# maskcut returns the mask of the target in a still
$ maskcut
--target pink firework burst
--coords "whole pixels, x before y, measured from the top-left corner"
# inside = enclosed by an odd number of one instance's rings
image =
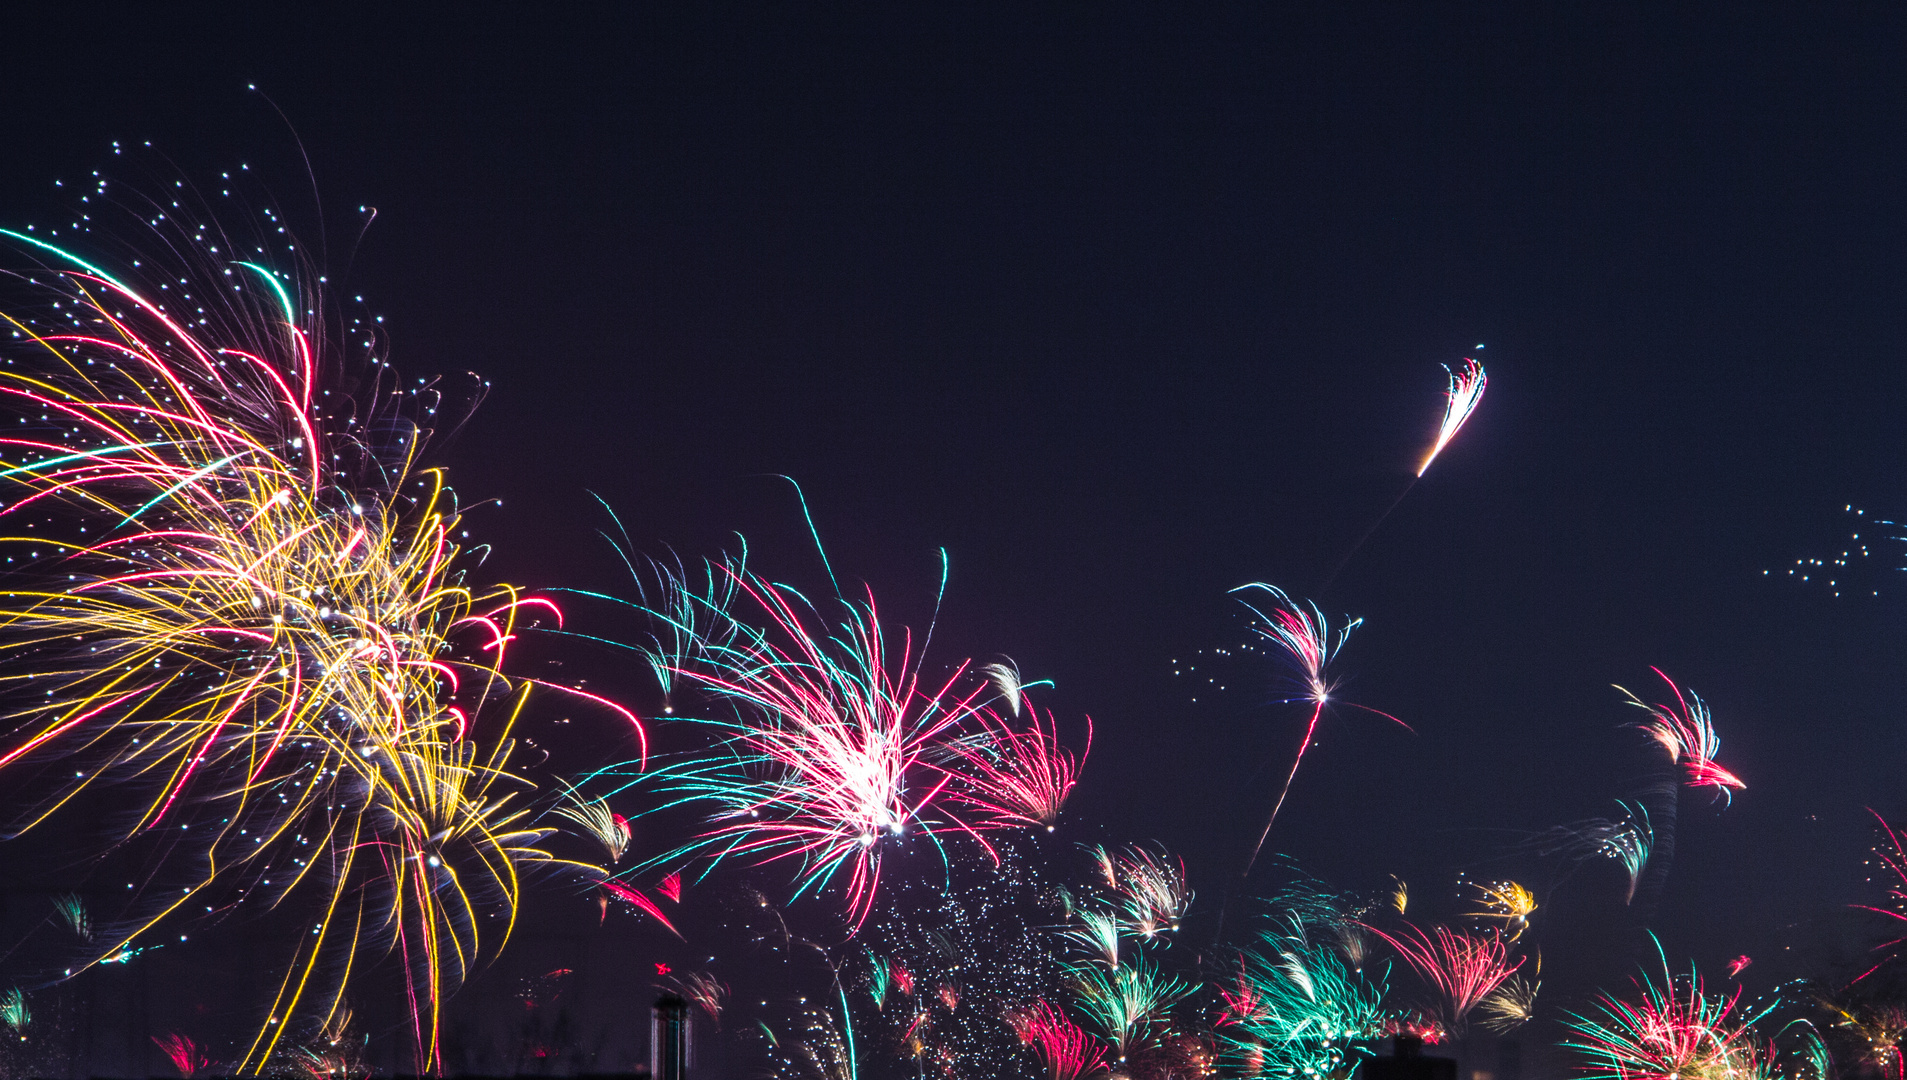
[[[976,828],[1011,828],[1042,827],[1052,832],[1091,749],[1092,727],[1088,717],[1085,748],[1076,755],[1061,744],[1050,711],[1043,722],[1038,711],[1029,707],[1030,724],[1017,731],[990,707],[973,712],[974,734],[948,744],[952,759],[945,769],[959,781],[948,789],[948,798],[977,812]]]
[[[884,850],[913,836],[952,831],[969,836],[995,856],[979,829],[965,820],[963,801],[952,796],[957,773],[944,766],[984,711],[984,686],[962,690],[969,666],[958,664],[944,682],[922,686],[920,652],[910,633],[890,644],[871,594],[861,602],[838,601],[842,617],[832,623],[799,593],[730,564],[735,595],[765,616],[757,627],[729,614],[677,674],[731,707],[732,719],[691,719],[723,733],[721,750],[658,770],[649,779],[671,797],[666,805],[697,803],[714,808],[705,833],[656,862],[739,858],[762,864],[788,859],[799,865],[797,893],[840,884],[854,926],[864,922],[878,888]],[[1059,753],[1038,746],[1043,736],[1008,730],[1003,723],[972,737],[989,744],[1005,733],[1012,753],[1051,763]],[[958,786],[968,793],[1030,783],[1015,764],[996,764],[996,772]],[[995,808],[1010,807],[1017,793],[999,790]]]
[[[1049,1002],[1041,1000],[1009,1015],[1009,1021],[1024,1044],[1031,1047],[1047,1063],[1049,1076],[1054,1080],[1074,1080],[1106,1069],[1105,1049]]]
[[[1392,946],[1407,963],[1442,996],[1447,1025],[1452,1031],[1461,1030],[1465,1018],[1476,1005],[1523,965],[1521,957],[1511,962],[1509,945],[1498,931],[1475,935],[1438,926],[1429,934],[1406,922],[1404,931],[1394,936],[1374,927],[1368,927]]]
[[[153,1037],[152,1041],[161,1050],[183,1077],[190,1078],[211,1066],[213,1061],[203,1048],[183,1034],[174,1033],[163,1037]]]
[[[1676,705],[1647,703],[1626,689],[1618,686],[1634,705],[1646,711],[1651,718],[1638,726],[1669,753],[1672,761],[1683,766],[1687,787],[1713,787],[1723,798],[1733,798],[1729,789],[1745,789],[1745,783],[1714,761],[1721,745],[1705,703],[1692,691],[1686,693],[1659,669],[1651,667],[1667,684],[1675,698]]]
[[[1645,975],[1635,979],[1636,994],[1628,999],[1602,994],[1592,1015],[1573,1015],[1565,1022],[1574,1036],[1562,1044],[1589,1057],[1597,1076],[1617,1080],[1670,1080],[1692,1077],[1764,1077],[1774,1049],[1757,1036],[1751,1024],[1756,1018],[1736,1014],[1741,990],[1725,997],[1705,994],[1702,980],[1694,971],[1682,979],[1670,975],[1665,961],[1660,979]]]

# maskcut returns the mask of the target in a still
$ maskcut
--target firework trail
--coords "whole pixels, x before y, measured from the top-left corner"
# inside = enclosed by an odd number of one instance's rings
[[[1391,945],[1406,962],[1440,995],[1444,1023],[1451,1032],[1460,1032],[1469,1013],[1522,966],[1522,958],[1510,963],[1508,944],[1500,933],[1494,930],[1487,936],[1473,935],[1438,925],[1429,934],[1409,923],[1395,936],[1374,927],[1368,928]]]
[[[1241,879],[1248,876],[1285,801],[1327,705],[1332,703],[1334,686],[1327,674],[1328,665],[1362,619],[1353,619],[1334,632],[1315,603],[1295,601],[1278,587],[1262,583],[1252,583],[1233,590],[1234,594],[1254,589],[1264,592],[1270,601],[1261,607],[1241,598],[1240,603],[1257,618],[1252,628],[1281,651],[1296,671],[1300,692],[1286,702],[1308,701],[1313,709],[1291,767],[1242,872]],[[1382,716],[1410,730],[1401,720],[1375,709],[1352,704],[1356,708]]]
[[[1647,810],[1640,804],[1617,800],[1624,816],[1620,819],[1596,818],[1553,827],[1530,838],[1520,847],[1541,857],[1557,856],[1571,864],[1563,879],[1583,863],[1593,859],[1610,859],[1624,868],[1626,879],[1625,904],[1632,903],[1641,876],[1651,857],[1655,844],[1655,836]]]
[[[1460,371],[1446,367],[1448,385],[1445,394],[1445,411],[1436,438],[1417,469],[1395,497],[1350,546],[1344,555],[1319,584],[1315,594],[1322,596],[1354,556],[1403,500],[1444,449],[1455,437],[1480,402],[1488,383],[1483,366],[1474,359],[1466,358]]]
[[[177,202],[141,210],[184,266],[135,261],[140,277],[117,275],[32,235],[0,231],[42,264],[0,276],[23,297],[0,314],[0,409],[15,420],[0,442],[0,551],[0,654],[16,673],[0,676],[0,774],[19,778],[27,805],[10,835],[36,829],[82,792],[112,782],[136,799],[124,837],[164,846],[168,866],[191,877],[102,940],[92,964],[128,959],[187,912],[242,902],[269,909],[300,897],[318,917],[296,947],[241,1071],[261,1069],[286,1032],[334,1016],[363,954],[394,949],[406,970],[420,1067],[436,1067],[441,999],[488,950],[480,926],[506,940],[519,894],[518,865],[550,860],[514,803],[523,787],[508,771],[513,726],[530,684],[503,678],[502,657],[524,611],[553,606],[504,588],[479,593],[462,582],[459,511],[441,473],[419,462],[440,397],[427,385],[403,387],[377,359],[350,399],[328,387],[338,363],[320,295],[277,271]],[[374,357],[375,330],[358,322],[344,333]]]
[[[1446,368],[1449,378],[1444,415],[1437,437],[1416,473],[1416,477],[1422,477],[1436,458],[1457,434],[1481,400],[1487,385],[1487,377],[1481,364],[1474,359],[1466,358],[1461,372]]]

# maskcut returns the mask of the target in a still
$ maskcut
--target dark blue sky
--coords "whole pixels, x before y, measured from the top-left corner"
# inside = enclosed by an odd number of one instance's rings
[[[1250,841],[1304,716],[1238,690],[1194,706],[1169,661],[1236,637],[1224,592],[1251,579],[1310,589],[1405,480],[1436,424],[1444,364],[1485,346],[1491,390],[1470,425],[1332,587],[1324,606],[1368,619],[1343,656],[1348,696],[1405,718],[1416,735],[1349,713],[1325,728],[1270,845],[1345,885],[1403,875],[1430,897],[1500,846],[1492,828],[1532,830],[1605,812],[1653,767],[1612,681],[1643,691],[1656,664],[1712,702],[1727,764],[1749,784],[1727,811],[1685,792],[1675,866],[1653,921],[1672,957],[1755,956],[1761,986],[1827,959],[1864,887],[1865,807],[1902,815],[1904,587],[1859,601],[1762,578],[1797,556],[1839,552],[1844,504],[1907,514],[1903,466],[1903,19],[1883,6],[1238,6],[1198,13],[1110,4],[1014,12],[798,13],[768,8],[399,18],[379,11],[95,13],[11,27],[0,73],[0,216],[10,225],[65,216],[53,181],[108,164],[110,141],[151,141],[189,175],[256,161],[288,204],[308,199],[290,136],[246,83],[266,89],[301,136],[329,212],[338,277],[387,316],[397,365],[411,373],[476,370],[495,388],[448,454],[462,494],[505,502],[475,515],[503,575],[532,586],[615,583],[587,490],[614,503],[637,541],[707,554],[738,528],[778,577],[818,576],[780,473],[803,483],[836,566],[923,621],[944,546],[952,558],[941,658],[1004,652],[1059,686],[1047,703],[1099,726],[1077,810],[1093,837],[1156,838],[1183,852],[1212,894]],[[1641,940],[1606,878],[1584,873],[1554,897],[1544,969],[1565,986],[1621,978]],[[346,220],[360,203],[380,212],[352,259]]]

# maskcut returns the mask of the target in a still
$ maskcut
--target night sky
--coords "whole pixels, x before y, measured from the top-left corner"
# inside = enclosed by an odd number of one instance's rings
[[[1344,697],[1399,716],[1414,732],[1350,710],[1329,719],[1268,845],[1315,875],[1365,889],[1398,875],[1446,907],[1458,869],[1482,877],[1513,834],[1607,813],[1660,771],[1613,682],[1652,694],[1655,664],[1712,703],[1726,764],[1748,784],[1729,807],[1684,790],[1673,873],[1649,920],[1673,960],[1754,957],[1750,988],[1857,964],[1872,931],[1846,905],[1879,899],[1863,868],[1875,811],[1901,817],[1907,545],[1885,542],[1843,595],[1786,576],[1795,558],[1838,555],[1856,518],[1907,515],[1903,293],[1907,21],[1878,5],[1241,6],[1198,12],[1108,4],[1012,11],[656,7],[399,17],[384,11],[98,10],[6,24],[0,74],[0,225],[64,221],[69,197],[52,182],[114,168],[112,142],[147,142],[187,177],[250,163],[288,207],[325,209],[334,279],[385,316],[394,364],[409,374],[480,372],[491,395],[442,453],[467,504],[473,536],[495,546],[483,573],[531,587],[621,587],[595,492],[646,550],[712,556],[739,530],[765,574],[808,587],[826,583],[785,475],[800,482],[837,572],[873,586],[891,620],[926,625],[946,548],[951,570],[931,662],[1010,654],[1072,731],[1094,720],[1092,759],[1063,829],[1079,840],[1158,840],[1184,856],[1203,895],[1215,901],[1255,835],[1306,717],[1247,667],[1219,694],[1171,672],[1195,652],[1243,640],[1227,590],[1257,580],[1309,595],[1411,475],[1440,418],[1445,364],[1483,360],[1490,389],[1473,420],[1319,600],[1367,621],[1343,652]],[[1544,973],[1553,1004],[1624,979],[1649,946],[1611,875],[1586,870],[1546,901]],[[577,657],[592,686],[654,708],[645,677],[605,656]],[[528,968],[562,950],[530,929]],[[636,1010],[652,991],[602,978]]]

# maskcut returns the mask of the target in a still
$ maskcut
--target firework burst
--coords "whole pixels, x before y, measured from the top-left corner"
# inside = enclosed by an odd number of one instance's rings
[[[1291,785],[1310,746],[1327,705],[1333,702],[1334,685],[1326,674],[1329,665],[1361,619],[1353,619],[1335,631],[1315,603],[1295,601],[1280,588],[1264,583],[1252,583],[1233,590],[1234,594],[1254,589],[1265,594],[1258,605],[1243,599],[1239,601],[1255,618],[1251,628],[1265,640],[1271,642],[1294,668],[1299,692],[1285,701],[1311,703],[1312,710],[1291,768],[1282,784],[1267,821],[1245,865],[1244,874],[1248,876],[1291,789]],[[1387,718],[1409,730],[1399,719],[1366,706],[1352,706]]]
[[[1106,1068],[1105,1049],[1049,1002],[1042,1000],[1009,1014],[1008,1021],[1023,1043],[1035,1051],[1045,1063],[1050,1080],[1075,1080],[1098,1073]]]
[[[1671,761],[1683,767],[1686,785],[1692,787],[1711,787],[1725,799],[1732,798],[1731,789],[1745,789],[1744,783],[1714,760],[1720,746],[1707,706],[1694,692],[1685,693],[1659,669],[1651,668],[1669,687],[1675,699],[1676,705],[1648,703],[1618,685],[1631,704],[1649,713],[1650,719],[1638,726],[1669,753]]]
[[[1382,1033],[1386,1018],[1386,982],[1382,973],[1369,974],[1348,959],[1333,942],[1313,942],[1304,922],[1293,913],[1281,928],[1263,935],[1258,947],[1243,953],[1234,988],[1221,990],[1225,1007],[1218,1031],[1229,1058],[1244,1065],[1251,1074],[1292,1076],[1346,1076]]]
[[[1478,1002],[1479,1025],[1487,1030],[1500,1034],[1507,1034],[1533,1019],[1536,1001],[1541,985],[1540,980],[1511,976]]]
[[[1473,359],[1466,358],[1461,371],[1446,368],[1449,378],[1444,415],[1436,439],[1417,471],[1417,477],[1423,476],[1437,457],[1461,429],[1481,400],[1487,386],[1487,376],[1482,365]]]
[[[1475,882],[1469,884],[1474,891],[1477,909],[1468,913],[1470,917],[1502,921],[1507,941],[1515,942],[1527,927],[1529,918],[1538,907],[1534,894],[1527,888],[1513,881]]]
[[[1522,966],[1523,960],[1510,961],[1508,945],[1500,932],[1493,930],[1486,936],[1469,934],[1438,925],[1429,933],[1409,923],[1396,935],[1371,927],[1439,994],[1445,1027],[1459,1033],[1470,1011]]]
[[[1071,968],[1075,1007],[1098,1030],[1121,1059],[1127,1058],[1157,1036],[1171,1007],[1192,994],[1196,987],[1160,970],[1143,955],[1135,955],[1119,967],[1109,968],[1094,963]]]
[[[428,387],[400,388],[379,361],[353,407],[325,386],[330,354],[321,296],[258,261],[175,205],[156,215],[188,233],[170,245],[204,257],[170,276],[146,265],[151,290],[30,235],[3,233],[44,263],[9,275],[27,299],[7,312],[0,406],[18,421],[0,442],[7,578],[0,582],[0,655],[16,673],[0,676],[6,725],[0,771],[22,776],[27,803],[11,834],[33,830],[95,784],[114,783],[138,798],[123,837],[185,842],[168,864],[188,879],[100,942],[94,964],[137,955],[149,938],[199,905],[305,901],[319,914],[296,948],[241,1070],[261,1068],[287,1030],[336,1015],[360,952],[393,948],[409,973],[420,1062],[435,1066],[441,998],[510,927],[521,863],[546,861],[507,767],[528,683],[506,681],[499,666],[524,610],[552,606],[506,589],[474,592],[459,570],[460,513],[441,473],[419,463],[438,398]]]
[[[1759,1037],[1752,1025],[1767,1012],[1746,1015],[1738,1009],[1740,992],[1725,997],[1706,994],[1700,975],[1692,970],[1685,978],[1671,975],[1664,958],[1660,979],[1648,974],[1635,979],[1635,996],[1625,999],[1603,994],[1591,1015],[1571,1014],[1565,1022],[1573,1036],[1563,1044],[1588,1058],[1591,1076],[1613,1080],[1671,1080],[1675,1078],[1715,1078],[1719,1080],[1759,1080],[1776,1075],[1774,1048]]]
[[[695,597],[666,603],[653,615],[680,625],[669,613],[693,610],[698,630],[671,677],[694,688],[719,711],[689,719],[718,733],[719,746],[661,767],[640,781],[659,793],[659,810],[688,804],[710,811],[704,833],[644,865],[739,859],[758,864],[787,860],[796,866],[796,894],[839,885],[856,928],[866,920],[879,885],[886,852],[919,836],[944,853],[945,834],[964,835],[996,861],[1000,852],[983,834],[994,829],[1053,825],[1084,760],[1059,745],[1050,716],[1018,728],[988,704],[988,682],[958,664],[943,681],[924,682],[924,644],[905,631],[892,641],[871,595],[818,606],[791,588],[750,573],[740,558],[710,565],[709,580],[726,582],[697,589],[676,576],[673,592]]]
[[[973,709],[968,734],[947,744],[948,761],[943,767],[955,782],[947,789],[947,799],[971,810],[975,828],[1042,828],[1053,832],[1065,802],[1078,781],[1078,775],[1091,746],[1091,723],[1088,717],[1085,748],[1076,756],[1060,743],[1050,711],[1044,722],[1029,704],[1030,721],[1024,729],[1014,729],[990,708]]]

